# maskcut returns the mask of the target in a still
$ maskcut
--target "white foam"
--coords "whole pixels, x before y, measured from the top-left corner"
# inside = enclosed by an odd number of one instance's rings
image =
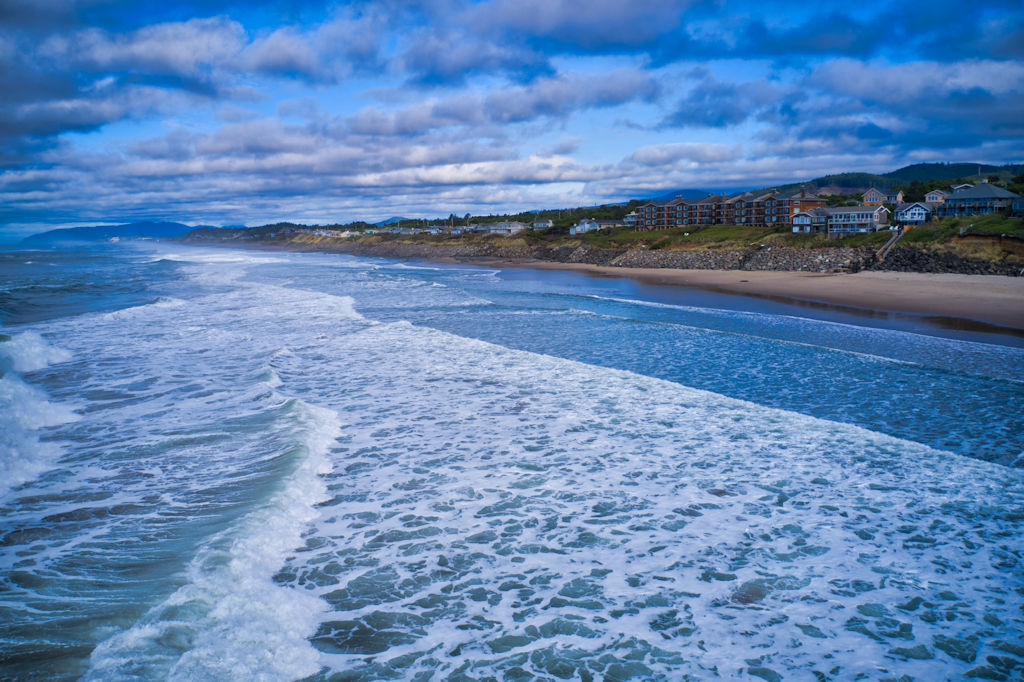
[[[986,507],[1010,511],[1024,500],[1022,472],[945,453],[862,429],[760,406],[638,375],[504,348],[402,323],[378,325],[329,343],[326,357],[360,356],[362,362],[305,378],[311,391],[325,400],[361,406],[347,430],[346,472],[334,480],[340,498],[315,531],[322,547],[289,567],[301,576],[334,557],[352,558],[319,593],[336,607],[324,615],[321,639],[351,650],[322,655],[333,671],[371,678],[386,674],[388,663],[408,654],[402,677],[429,670],[442,678],[468,664],[474,675],[499,677],[515,665],[542,676],[546,660],[597,662],[603,656],[636,656],[656,679],[674,674],[743,676],[749,659],[765,656],[764,666],[789,677],[828,660],[848,677],[888,672],[936,679],[963,674],[968,668],[933,647],[943,637],[963,637],[963,628],[994,610],[1015,579],[1012,570],[986,547],[1021,525]],[[957,595],[957,620],[924,620],[894,607],[916,596],[942,603],[944,590]],[[912,637],[879,635],[880,642],[853,630],[860,617],[872,633],[913,622]],[[361,648],[366,638],[387,637],[389,628],[402,634],[401,642],[378,655]],[[934,658],[920,662],[889,651],[921,643]],[[735,596],[743,584],[770,585],[746,602]],[[538,634],[558,618],[579,633]],[[367,623],[364,639],[345,635],[352,623]],[[995,654],[990,633],[977,646]],[[662,631],[653,626],[659,619],[678,623]],[[396,626],[375,625],[395,614]],[[890,620],[873,615],[878,602]],[[981,545],[961,544],[965,532]],[[1006,625],[1001,636],[1014,637],[1014,626]],[[493,650],[509,640],[507,655]]]
[[[26,383],[18,372],[38,371],[53,364],[69,361],[71,354],[50,344],[35,332],[23,332],[0,344],[0,497],[4,497],[17,487],[36,478],[54,465],[61,455],[61,450],[56,444],[39,441],[39,430],[71,422],[79,418],[70,406],[52,402],[43,391]]]
[[[10,340],[0,343],[0,373],[8,367],[20,373],[40,370],[54,364],[68,361],[71,357],[70,353],[49,343],[38,333],[31,331],[13,334]]]
[[[91,658],[91,667],[84,679],[103,680],[126,676],[142,667],[143,675],[180,680],[215,679],[275,680],[307,677],[320,669],[318,652],[308,642],[326,605],[309,592],[276,584],[272,578],[288,554],[301,544],[302,531],[317,516],[316,505],[327,497],[322,475],[332,470],[326,452],[341,430],[337,414],[296,401],[296,415],[303,424],[305,455],[279,491],[267,504],[249,514],[228,531],[212,539],[188,566],[186,585],[148,613],[136,626],[98,645]]]
[[[136,315],[152,308],[179,308],[188,304],[184,300],[172,297],[158,297],[157,300],[151,303],[122,309],[103,314],[104,319],[115,320]]]

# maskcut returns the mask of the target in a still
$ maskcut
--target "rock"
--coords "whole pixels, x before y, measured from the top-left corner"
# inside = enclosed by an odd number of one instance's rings
[[[913,647],[905,648],[895,648],[890,650],[889,653],[910,659],[925,660],[934,658],[934,654],[922,643]]]
[[[977,655],[977,650],[974,644],[968,640],[950,637],[946,637],[942,635],[935,635],[933,639],[934,646],[943,651],[950,656],[969,663],[974,661]]]
[[[732,595],[732,601],[742,604],[749,604],[761,601],[768,593],[768,589],[761,583],[754,581],[749,581],[742,584]]]
[[[750,667],[746,670],[749,674],[769,681],[770,682],[779,682],[782,680],[782,676],[777,672],[769,668],[761,666]]]

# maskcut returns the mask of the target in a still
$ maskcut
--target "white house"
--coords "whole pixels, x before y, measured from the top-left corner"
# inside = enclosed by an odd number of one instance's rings
[[[554,225],[554,221],[549,219],[547,220],[540,220],[536,221],[532,224],[533,230],[543,230],[552,228]]]
[[[897,224],[909,224],[916,225],[924,223],[930,219],[932,212],[930,207],[925,204],[917,202],[907,203],[898,205],[895,215]]]
[[[580,234],[591,231],[613,227],[620,227],[624,224],[620,221],[614,220],[601,220],[585,218],[578,223],[570,227],[570,235]]]
[[[888,209],[878,205],[861,205],[844,207],[826,207],[816,208],[795,214],[792,219],[792,232],[807,232],[826,231],[834,233],[870,232],[888,227]]]
[[[522,222],[514,221],[504,221],[502,222],[494,223],[487,226],[487,231],[491,234],[498,234],[506,236],[510,236],[518,233],[528,228],[528,226]]]

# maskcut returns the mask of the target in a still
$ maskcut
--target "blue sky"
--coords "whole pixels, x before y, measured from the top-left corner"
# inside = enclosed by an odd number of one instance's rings
[[[884,171],[920,161],[1021,162],[1024,158],[1024,2],[770,2],[635,0],[435,0],[353,3],[70,0],[0,0],[0,230],[23,232],[56,225],[155,219],[211,224],[259,224],[280,220],[318,222],[495,212],[612,202],[682,188],[763,187],[845,170]]]

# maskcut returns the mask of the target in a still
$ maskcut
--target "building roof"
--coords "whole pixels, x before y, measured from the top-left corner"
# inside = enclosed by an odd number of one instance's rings
[[[948,201],[953,202],[969,199],[1012,199],[1020,196],[1016,194],[991,183],[980,183],[982,184],[958,191],[949,197]]]
[[[874,213],[880,211],[887,211],[889,210],[881,206],[875,206],[859,205],[860,206],[825,207],[824,210],[830,215],[849,213],[856,213],[869,212]],[[816,211],[820,209],[812,209]]]

